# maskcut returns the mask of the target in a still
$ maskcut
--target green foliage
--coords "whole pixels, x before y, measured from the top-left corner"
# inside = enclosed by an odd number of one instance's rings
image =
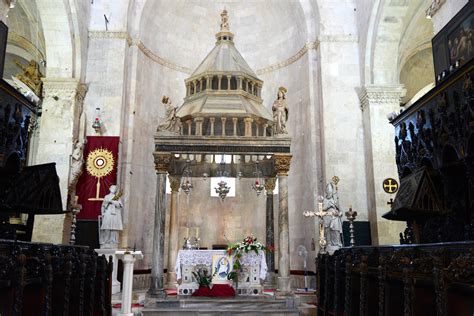
[[[196,279],[200,287],[205,287],[209,288],[212,280],[212,275],[208,274],[208,273],[207,269],[198,269],[198,271],[196,272],[192,272],[193,275]]]

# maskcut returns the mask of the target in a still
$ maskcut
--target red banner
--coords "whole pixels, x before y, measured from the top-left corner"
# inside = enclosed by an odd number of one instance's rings
[[[88,136],[84,151],[84,170],[78,181],[76,188],[76,194],[78,197],[78,203],[82,205],[82,209],[77,216],[78,219],[97,219],[101,212],[101,206],[103,197],[109,193],[109,186],[116,184],[117,178],[117,165],[118,159],[119,137],[95,136]]]

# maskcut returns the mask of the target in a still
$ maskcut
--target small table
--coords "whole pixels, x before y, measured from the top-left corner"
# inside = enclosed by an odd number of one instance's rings
[[[227,253],[225,250],[180,250],[177,257],[175,269],[178,280],[181,280],[181,283],[178,287],[178,295],[190,295],[199,288],[198,284],[192,273],[200,269],[205,268],[211,273],[212,267],[212,257],[217,254],[220,255]],[[262,250],[257,254],[253,252],[243,255],[240,260],[242,267],[238,277],[238,289],[236,289],[237,294],[246,295],[257,295],[262,294],[263,288],[260,280],[265,280],[267,272],[267,266],[264,252]]]

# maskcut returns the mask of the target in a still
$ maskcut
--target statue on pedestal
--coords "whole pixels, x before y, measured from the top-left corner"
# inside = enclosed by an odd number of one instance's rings
[[[326,244],[326,251],[331,255],[338,249],[343,246],[342,241],[342,217],[343,213],[340,208],[339,203],[338,194],[333,182],[327,184],[326,189],[326,194],[323,199],[323,212],[325,212],[325,216],[323,218],[323,222],[325,234]]]
[[[169,97],[165,96],[163,96],[162,101],[163,104],[166,108],[166,118],[164,122],[158,125],[157,131],[165,131],[177,134],[180,134],[182,125],[181,122],[180,118],[176,116],[177,107],[173,106]]]
[[[281,134],[287,134],[286,125],[288,118],[288,106],[285,99],[285,95],[287,91],[285,87],[280,87],[278,91],[277,100],[275,100],[272,106],[274,125],[274,135]]]
[[[110,193],[105,196],[102,203],[101,209],[102,219],[100,229],[100,237],[99,235],[101,249],[117,249],[119,241],[119,231],[123,230],[122,217],[122,210],[123,206],[120,196],[121,198],[122,193],[120,192],[117,193],[117,187],[113,185],[109,187]]]

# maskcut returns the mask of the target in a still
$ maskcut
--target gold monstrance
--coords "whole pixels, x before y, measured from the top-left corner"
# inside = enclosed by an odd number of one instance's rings
[[[86,169],[88,173],[92,176],[97,178],[96,191],[96,196],[87,199],[90,201],[101,201],[104,199],[99,197],[100,193],[100,179],[110,174],[113,170],[114,162],[114,158],[112,153],[110,150],[102,148],[98,148],[89,153],[86,164]]]

